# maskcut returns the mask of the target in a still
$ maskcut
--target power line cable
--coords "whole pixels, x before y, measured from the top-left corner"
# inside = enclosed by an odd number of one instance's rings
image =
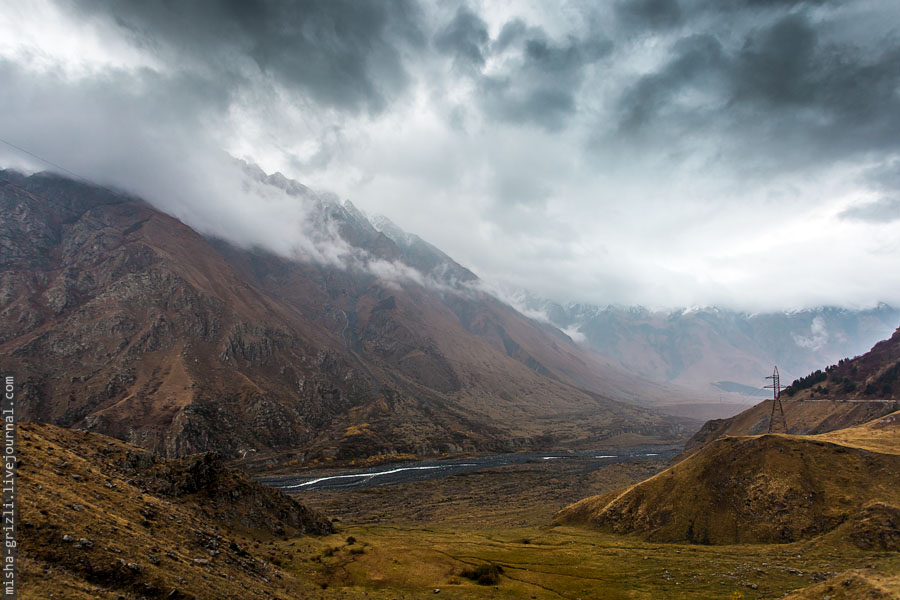
[[[89,182],[87,179],[68,169],[50,161],[27,150],[0,137],[0,142],[31,157],[36,159],[54,168],[64,172],[83,182]]]

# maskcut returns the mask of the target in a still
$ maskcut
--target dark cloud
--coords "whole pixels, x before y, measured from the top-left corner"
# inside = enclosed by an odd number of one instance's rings
[[[485,61],[484,53],[490,39],[486,22],[468,8],[464,6],[458,9],[454,18],[435,38],[434,42],[435,46],[439,51],[453,56],[458,67],[465,71],[478,70],[484,67]]]
[[[789,105],[806,105],[816,102],[819,90],[817,72],[822,59],[819,55],[817,34],[807,19],[802,14],[791,14],[748,40],[735,59],[733,78],[734,87],[733,96],[736,101],[761,102],[777,107]]]
[[[571,33],[561,41],[552,39],[543,27],[530,25],[521,17],[509,18],[495,38],[491,39],[487,22],[466,6],[461,6],[449,22],[439,27],[432,44],[440,53],[453,57],[457,72],[475,82],[478,95],[475,100],[483,113],[490,119],[508,123],[534,125],[553,132],[564,127],[568,118],[577,113],[577,96],[583,83],[585,68],[610,54],[613,45],[610,40],[594,32],[579,36]],[[484,69],[488,59],[497,58],[494,69],[485,74]]]
[[[730,151],[782,166],[837,157],[889,147],[900,148],[900,97],[896,92],[900,83],[900,40],[888,35],[876,50],[824,40],[819,30],[829,24],[813,21],[805,11],[788,13],[765,25],[754,27],[736,44],[727,49],[713,33],[689,35],[672,45],[672,56],[657,69],[642,76],[624,89],[619,101],[618,131],[642,136],[682,138],[688,128],[699,126],[742,136],[742,145]]]
[[[505,23],[496,39],[494,41],[492,47],[492,51],[499,54],[504,52],[509,46],[519,41],[529,33],[529,28],[522,18],[515,18]]]
[[[408,84],[403,54],[409,49],[422,47],[425,38],[421,28],[421,14],[417,5],[408,0],[388,0],[381,2],[357,2],[350,0],[204,0],[188,2],[165,2],[160,0],[141,2],[117,2],[113,0],[78,0],[79,9],[86,13],[109,16],[133,36],[135,43],[158,52],[181,68],[213,72],[226,89],[243,80],[245,62],[252,61],[260,71],[280,84],[307,94],[314,101],[343,110],[378,112]]]
[[[502,73],[483,77],[480,82],[482,105],[488,116],[507,122],[534,124],[551,131],[561,129],[577,109],[576,97],[584,80],[584,70],[609,54],[613,47],[612,42],[598,35],[588,37],[583,39],[571,36],[563,43],[554,42],[539,28],[524,28],[520,21],[514,21],[503,28],[495,46],[505,51],[515,48],[518,52],[515,58],[508,61],[506,70]]]
[[[614,12],[618,26],[628,32],[634,31],[651,35],[679,26],[688,26],[709,15],[727,16],[731,18],[738,18],[737,13],[786,12],[807,7],[831,4],[834,0],[620,0],[614,4]]]
[[[621,0],[615,4],[615,11],[618,21],[627,27],[639,29],[656,29],[672,27],[681,23],[682,13],[678,0]]]
[[[726,69],[725,58],[721,44],[712,34],[695,34],[680,40],[673,46],[672,59],[658,71],[642,77],[624,92],[619,102],[621,111],[619,130],[625,132],[635,132],[646,126],[651,126],[668,113],[675,97],[684,93],[687,88],[696,87],[705,90],[721,87],[723,74]],[[684,118],[683,113],[676,118]],[[701,110],[709,109],[704,106]]]
[[[885,37],[875,50],[866,50],[861,46],[824,41],[816,26],[804,12],[786,16],[748,39],[733,61],[729,94],[737,116],[745,117],[749,123],[768,124],[779,131],[769,130],[781,140],[777,145],[784,151],[803,154],[814,160],[835,157],[846,158],[852,154],[890,147],[900,148],[900,97],[896,92],[900,83],[900,40],[894,36]]]
[[[247,194],[227,152],[302,181],[312,189],[331,190],[372,212],[387,214],[485,276],[591,301],[658,304],[700,304],[721,299],[749,308],[823,302],[896,301],[900,178],[900,4],[889,0],[861,0],[851,3],[786,0],[701,0],[527,3],[424,2],[420,0],[176,1],[50,0],[28,9],[0,10],[0,129],[8,140],[85,177],[132,191],[199,228],[249,244],[279,245],[282,252],[303,241],[297,207],[275,196]],[[778,226],[791,233],[772,245],[760,235],[771,227],[773,209]],[[768,280],[791,282],[772,292]],[[848,207],[848,198],[874,200]],[[12,151],[0,145],[0,162]]]
[[[830,4],[835,4],[835,0],[695,0],[688,4],[690,12],[695,13],[705,12],[730,13],[745,11],[774,10],[782,11],[811,6],[818,6]]]

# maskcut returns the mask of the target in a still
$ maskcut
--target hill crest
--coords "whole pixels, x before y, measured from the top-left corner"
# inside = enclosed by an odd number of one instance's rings
[[[873,502],[885,503],[896,509],[900,504],[900,454],[878,452],[840,442],[844,440],[774,434],[749,437],[725,437],[716,440],[681,462],[645,481],[618,493],[585,499],[561,511],[554,522],[561,524],[584,524],[621,533],[636,533],[656,541],[682,541],[718,544],[790,542],[821,535],[864,513]],[[900,438],[900,428],[892,426],[888,432],[895,444]]]

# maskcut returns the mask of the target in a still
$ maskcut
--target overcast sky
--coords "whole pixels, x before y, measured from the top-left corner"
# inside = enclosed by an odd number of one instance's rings
[[[750,311],[829,304],[866,307],[879,301],[900,304],[900,1],[654,0],[580,2],[232,1],[153,2],[0,0],[0,137],[86,177],[131,189],[199,229],[245,242],[290,247],[293,233],[281,205],[249,202],[226,170],[225,152],[339,196],[426,238],[491,283],[527,288],[552,299],[662,307],[717,305]],[[0,144],[0,165],[35,168],[33,159]]]

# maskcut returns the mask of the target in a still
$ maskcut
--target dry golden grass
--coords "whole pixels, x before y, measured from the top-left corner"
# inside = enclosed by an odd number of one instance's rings
[[[210,598],[292,598],[309,596],[310,586],[273,566],[257,547],[273,534],[261,530],[257,538],[237,521],[224,521],[216,511],[190,498],[180,500],[148,493],[117,474],[109,467],[142,450],[100,435],[68,431],[46,425],[19,426],[19,474],[21,582],[20,597],[26,600],[54,598]]]
[[[719,544],[734,543],[789,542],[812,537],[829,531],[860,512],[867,503],[877,500],[900,506],[900,455],[875,453],[868,450],[800,436],[768,435],[759,437],[723,438],[710,444],[694,455],[651,478],[618,494],[586,499],[562,511],[557,519],[559,523],[588,524],[618,533],[640,533],[658,541],[688,541]]]
[[[853,447],[860,448],[886,454],[900,454],[900,411],[898,411],[858,426],[839,430],[815,436],[818,439]]]
[[[589,469],[575,461],[547,461],[413,484],[345,492],[314,492],[302,496],[340,516],[339,532],[326,537],[284,537],[244,530],[223,512],[203,510],[194,498],[181,501],[152,495],[103,469],[103,453],[114,459],[134,448],[98,435],[29,426],[22,428],[22,598],[164,598],[175,588],[175,598],[296,598],[406,600],[434,597],[464,600],[499,599],[763,599],[795,593],[794,598],[896,598],[900,552],[861,548],[854,540],[861,527],[854,518],[825,534],[792,543],[710,545],[651,542],[636,534],[623,535],[581,527],[548,525],[552,513],[574,497],[632,486],[666,465],[652,460]],[[786,468],[798,459],[792,445],[800,446],[812,465],[833,453],[852,457],[843,470],[864,469],[868,463],[859,450],[818,440],[804,441],[780,436],[729,441],[734,448],[755,440],[774,468]],[[480,565],[495,565],[503,569],[495,585],[480,585],[462,575]],[[866,489],[845,491],[857,501],[893,484],[889,474]],[[81,537],[92,540],[93,547],[75,547]],[[219,554],[210,555],[209,541],[218,540]],[[900,457],[872,453],[876,462]],[[665,472],[649,478],[649,483],[667,480]]]
[[[899,572],[899,553],[870,554],[850,545],[820,544],[813,540],[789,544],[712,546],[652,543],[636,538],[569,527],[467,528],[446,527],[434,522],[419,526],[349,525],[340,533],[327,538],[275,543],[280,551],[287,551],[291,557],[283,568],[349,598],[432,598],[435,587],[441,590],[439,597],[463,600],[535,598],[630,599],[680,599],[777,598],[853,568],[876,573]],[[463,576],[464,571],[487,563],[503,568],[496,587],[479,585]],[[349,546],[345,540],[351,535],[355,542]]]
[[[824,582],[812,585],[786,596],[784,600],[820,600],[827,597],[833,600],[895,600],[900,597],[900,575],[887,575],[875,572],[870,569],[859,569],[840,573]]]

